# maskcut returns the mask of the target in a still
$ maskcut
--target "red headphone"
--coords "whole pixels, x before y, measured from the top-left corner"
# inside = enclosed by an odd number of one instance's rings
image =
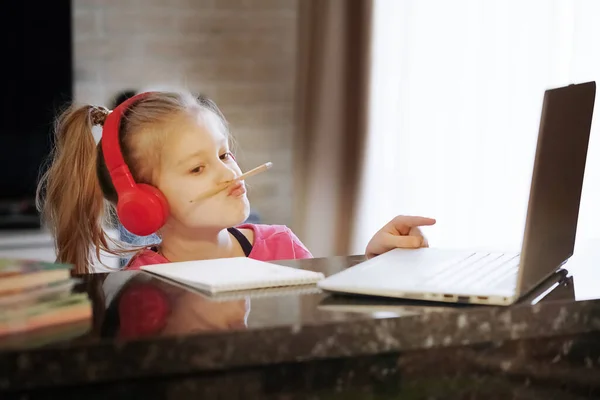
[[[146,236],[157,232],[164,224],[169,214],[169,208],[165,196],[156,188],[147,184],[139,184],[135,182],[128,167],[125,162],[121,151],[119,130],[122,116],[132,104],[148,96],[152,92],[145,92],[134,96],[119,104],[107,117],[103,126],[102,139],[102,149],[105,163],[118,197],[117,206],[117,215],[123,226],[130,232],[139,236]]]

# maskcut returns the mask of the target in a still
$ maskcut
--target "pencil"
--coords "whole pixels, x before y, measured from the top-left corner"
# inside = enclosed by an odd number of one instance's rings
[[[192,202],[205,198],[210,197],[224,190],[231,185],[237,182],[241,181],[265,171],[272,167],[272,162],[268,162],[255,168],[249,171],[230,181],[221,184],[217,186],[213,189],[203,194],[194,200],[189,201]]]

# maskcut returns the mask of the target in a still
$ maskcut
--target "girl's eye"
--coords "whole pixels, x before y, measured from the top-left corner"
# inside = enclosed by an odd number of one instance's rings
[[[233,156],[231,152],[227,152],[220,156],[221,161],[222,160],[227,160],[232,158]]]
[[[190,173],[194,174],[198,174],[202,172],[204,169],[204,167],[203,166],[199,166],[197,167],[196,167],[191,170],[190,169]]]

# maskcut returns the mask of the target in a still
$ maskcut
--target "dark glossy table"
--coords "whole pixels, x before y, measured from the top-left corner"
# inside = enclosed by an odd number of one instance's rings
[[[240,398],[443,399],[462,398],[507,399],[600,398],[600,268],[600,251],[590,244],[565,265],[570,274],[549,290],[537,293],[517,305],[506,307],[430,304],[389,299],[330,295],[313,288],[297,289],[243,299],[212,299],[162,281],[155,283],[169,288],[175,317],[159,332],[146,337],[124,339],[120,334],[121,326],[112,308],[107,308],[107,297],[117,296],[128,283],[147,276],[143,274],[112,273],[109,282],[105,273],[87,276],[76,290],[87,291],[94,302],[94,319],[86,332],[71,338],[33,346],[16,338],[0,350],[0,398],[160,398]],[[363,257],[336,257],[278,263],[332,274],[360,261]]]

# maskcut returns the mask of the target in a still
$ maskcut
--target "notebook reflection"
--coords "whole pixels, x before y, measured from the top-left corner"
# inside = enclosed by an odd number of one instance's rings
[[[107,306],[101,325],[101,336],[128,340],[148,337],[167,336],[207,332],[246,329],[248,316],[250,309],[250,300],[244,299],[215,302],[189,290],[139,272],[135,272],[119,282],[107,279],[104,285]]]

